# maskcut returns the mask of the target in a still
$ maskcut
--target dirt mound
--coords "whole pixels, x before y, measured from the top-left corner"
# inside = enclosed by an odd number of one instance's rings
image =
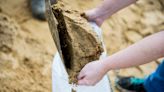
[[[140,40],[149,35],[153,34],[153,33],[161,31],[164,27],[163,22],[164,24],[164,15],[163,10],[164,6],[162,2],[164,1],[162,0],[156,0],[158,1],[150,0],[141,0],[143,1],[139,1],[135,4],[130,6],[131,7],[126,8],[119,12],[115,14],[106,21],[108,22],[103,25],[104,32],[106,30],[109,32],[108,30],[110,30],[110,33],[105,32],[105,38],[110,39],[108,40],[105,39],[105,40],[108,46],[107,45],[108,52],[109,50],[111,54],[112,53],[116,52],[120,49],[122,49],[130,45],[131,44],[136,42]],[[114,44],[116,46],[109,46],[110,44]]]
[[[1,18],[0,24],[2,25],[0,31],[0,88],[0,92],[38,92],[36,91],[45,92],[51,92],[51,63],[53,55],[55,51],[55,47],[52,40],[47,23],[45,22],[38,21],[32,18],[31,14],[29,10],[28,1],[30,0],[0,0],[0,10],[1,14],[0,20]],[[148,35],[152,34],[161,30],[164,29],[164,0],[139,0],[136,4],[122,10],[108,19],[102,26],[104,34],[104,38],[106,47],[109,54],[113,54],[119,50],[124,48]],[[141,66],[137,68],[124,69],[120,70],[119,74],[127,76],[129,75],[133,75],[141,77],[149,74],[156,68],[157,64],[153,61],[152,63]],[[71,6],[75,9],[82,11],[92,8],[98,5],[103,0],[64,0]],[[116,76],[112,70],[109,74],[114,86],[114,81]],[[2,15],[2,13],[10,16],[8,21],[4,21],[3,17],[7,15]],[[12,20],[10,17],[14,18],[16,20]],[[9,22],[9,21],[13,21],[13,23]]]
[[[51,65],[51,59],[53,54],[50,53],[46,50],[40,50],[44,48],[43,42],[42,42],[34,37],[29,36],[23,32],[15,21],[6,15],[0,13],[0,91],[3,92],[33,92],[40,91],[44,92],[48,90],[50,90],[51,86],[50,75],[50,71],[48,71]],[[48,85],[42,85],[43,83]]]

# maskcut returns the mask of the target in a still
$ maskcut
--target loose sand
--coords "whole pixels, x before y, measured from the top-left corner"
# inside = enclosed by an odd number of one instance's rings
[[[44,22],[36,20],[31,17],[31,13],[28,7],[28,0],[1,0],[0,3],[0,91],[2,92],[6,91],[7,92],[51,92],[51,64],[53,56],[56,50],[55,46],[50,33],[47,22]],[[140,0],[134,5],[122,10],[108,19],[102,26],[104,38],[108,53],[112,54],[128,46],[133,43],[142,39],[146,36],[150,35],[163,29],[164,29],[164,0]],[[118,74],[129,76],[127,75],[133,75],[137,76],[142,77],[152,72],[157,66],[159,62],[153,62],[148,64],[137,67],[126,69],[122,69]],[[72,6],[72,7],[81,11],[94,7],[103,0],[65,0],[68,4]],[[111,70],[109,73],[113,84],[116,77],[117,73]]]

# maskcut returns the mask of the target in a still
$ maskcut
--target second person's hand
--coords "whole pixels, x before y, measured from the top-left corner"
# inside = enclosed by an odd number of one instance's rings
[[[78,77],[78,85],[82,85],[93,86],[101,80],[106,73],[105,66],[104,68],[105,64],[104,66],[103,62],[99,61],[95,61],[91,62],[89,64],[85,65],[85,66],[81,71]]]
[[[84,15],[87,20],[93,22],[94,22],[100,27],[104,21],[106,19],[102,17],[104,16],[101,16],[97,15],[101,13],[102,12],[98,12],[97,8],[96,8],[89,10],[85,11]]]

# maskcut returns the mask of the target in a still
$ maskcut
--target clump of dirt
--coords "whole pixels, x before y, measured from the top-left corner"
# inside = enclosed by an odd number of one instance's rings
[[[61,48],[64,60],[65,65],[69,76],[70,83],[77,83],[77,76],[81,69],[88,63],[95,60],[98,60],[103,50],[102,47],[102,45],[96,34],[93,30],[92,28],[85,18],[82,17],[80,12],[76,10],[74,10],[70,7],[69,6],[65,6],[63,2],[59,2],[53,6],[53,12],[57,20],[58,24],[57,23],[57,28],[59,35]]]

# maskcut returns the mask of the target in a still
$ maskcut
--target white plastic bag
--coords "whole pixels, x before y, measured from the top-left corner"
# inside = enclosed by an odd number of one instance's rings
[[[57,52],[54,58],[52,68],[52,92],[71,92],[71,85],[67,82],[69,82],[68,75],[65,68],[64,69],[64,64],[62,62],[58,52]],[[109,82],[110,82],[107,75],[105,75],[101,81],[94,86],[77,86],[77,87],[76,91],[79,92],[112,92],[111,87]],[[106,51],[103,41],[102,36],[102,32],[100,28],[94,23],[90,23],[94,30],[97,34],[99,38],[103,44],[104,51],[100,57],[100,59],[105,58],[107,54],[106,55]]]

